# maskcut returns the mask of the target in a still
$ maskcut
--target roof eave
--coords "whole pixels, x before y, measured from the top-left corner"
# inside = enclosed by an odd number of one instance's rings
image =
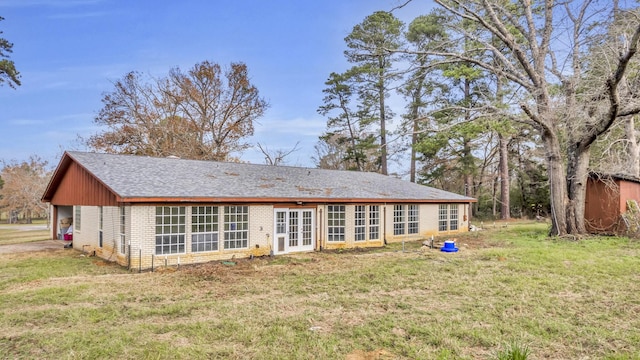
[[[295,198],[289,197],[195,197],[119,197],[117,201],[125,203],[474,203],[478,200],[472,198],[458,199],[418,199],[384,198],[331,198],[317,197],[313,198],[297,197]]]

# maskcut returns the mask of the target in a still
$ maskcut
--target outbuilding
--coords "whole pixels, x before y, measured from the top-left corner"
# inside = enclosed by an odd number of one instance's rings
[[[134,268],[148,268],[155,264],[170,265],[328,249],[383,246],[387,242],[422,239],[435,235],[453,234],[469,231],[469,205],[476,199],[379,174],[283,166],[277,166],[81,152],[64,153],[41,199],[51,205],[51,237],[58,238],[62,229],[58,223],[60,219],[72,218],[74,249],[94,252],[98,256]]]
[[[640,202],[640,179],[629,175],[619,174],[606,174],[591,172],[588,178],[586,189],[585,206],[585,225],[587,230],[592,233],[601,234],[620,234],[625,233],[630,230],[637,231],[638,211],[638,202]],[[628,217],[628,211],[636,212],[635,219]]]

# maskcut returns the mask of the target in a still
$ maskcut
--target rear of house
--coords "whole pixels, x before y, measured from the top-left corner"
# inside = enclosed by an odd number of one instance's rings
[[[52,237],[57,238],[62,230],[58,223],[61,218],[73,217],[73,248],[94,252],[99,256],[133,268],[195,263],[236,258],[328,249],[383,246],[387,242],[424,239],[433,235],[454,234],[467,231],[469,206],[474,199],[379,174],[274,166],[75,152],[66,152],[42,198],[52,206]]]

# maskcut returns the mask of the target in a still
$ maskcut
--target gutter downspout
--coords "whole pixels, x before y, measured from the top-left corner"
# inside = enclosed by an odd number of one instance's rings
[[[385,202],[383,209],[383,220],[382,224],[383,232],[383,237],[384,245],[387,245],[386,232],[386,211],[387,205]]]
[[[319,240],[318,238],[319,251],[322,251],[323,249],[323,240],[324,240],[322,231],[324,227],[323,219],[322,214],[323,216],[322,208],[322,206],[319,210],[318,208],[319,214],[319,222],[318,220],[319,226],[318,225],[319,231]]]

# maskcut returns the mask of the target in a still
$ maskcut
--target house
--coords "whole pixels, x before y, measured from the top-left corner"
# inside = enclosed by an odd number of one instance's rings
[[[51,236],[56,239],[60,234],[59,219],[72,218],[74,249],[95,251],[96,255],[133,268],[205,262],[215,260],[328,249],[383,246],[387,242],[422,239],[433,235],[454,234],[468,231],[468,207],[475,199],[374,173],[263,165],[79,152],[65,152],[41,199],[51,205]]]
[[[590,173],[587,181],[585,203],[585,224],[586,228],[590,233],[611,234],[617,234],[626,232],[628,227],[623,216],[628,210],[629,203],[635,201],[636,205],[640,200],[640,179],[627,175],[616,175],[610,174]]]

